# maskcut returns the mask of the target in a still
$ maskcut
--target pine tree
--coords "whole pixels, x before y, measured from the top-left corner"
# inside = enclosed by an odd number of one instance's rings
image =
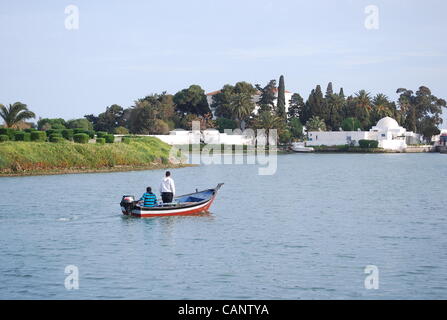
[[[293,94],[289,103],[290,106],[288,112],[288,118],[294,118],[298,117],[301,119],[304,111],[305,105],[303,98],[297,93],[296,93],[294,94]]]
[[[312,89],[311,93],[310,93],[308,98],[301,113],[300,114],[300,119],[301,123],[306,123],[312,116],[312,111],[314,103],[315,89]]]
[[[340,97],[345,98],[345,96],[343,88],[341,88],[339,94]]]
[[[285,106],[285,88],[284,77],[285,76],[281,75],[279,81],[278,91],[277,104],[277,113],[278,117],[282,118],[282,119],[286,120],[287,116],[286,117]]]
[[[320,85],[317,85],[315,90],[313,92],[313,96],[311,101],[310,108],[309,113],[310,111],[310,117],[319,116],[317,117],[323,118],[324,99]]]
[[[326,98],[330,97],[333,93],[333,89],[332,82],[329,82],[327,88],[326,92],[326,96],[325,96]]]
[[[258,112],[258,113],[265,112],[271,112],[275,108],[274,101],[276,98],[275,94],[276,86],[276,80],[272,80],[264,87],[262,87],[258,84],[256,84],[256,88],[260,93],[260,98],[258,102],[258,104],[260,108]]]
[[[332,110],[333,106],[332,107],[333,95],[334,95],[333,90],[332,82],[329,82],[327,86],[326,94],[325,95],[324,100],[321,111],[320,118],[325,121],[326,124],[330,129],[331,127],[330,123]]]

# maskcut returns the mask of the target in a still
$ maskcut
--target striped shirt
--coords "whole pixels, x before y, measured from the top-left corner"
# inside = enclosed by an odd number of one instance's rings
[[[143,206],[146,207],[155,207],[155,206],[157,203],[157,198],[155,194],[151,193],[144,193],[140,200],[143,201]]]

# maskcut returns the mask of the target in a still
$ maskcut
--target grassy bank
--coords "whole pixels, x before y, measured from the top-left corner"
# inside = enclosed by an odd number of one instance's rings
[[[98,144],[81,144],[70,142],[51,143],[47,142],[6,142],[0,143],[0,175],[16,175],[89,172],[120,171],[138,169],[155,169],[169,167],[175,167],[168,162],[170,146],[155,138],[148,137],[143,139],[133,139],[130,143]]]

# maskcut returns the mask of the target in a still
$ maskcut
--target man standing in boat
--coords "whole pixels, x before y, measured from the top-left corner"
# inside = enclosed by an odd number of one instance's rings
[[[175,185],[173,179],[169,176],[171,175],[169,171],[167,171],[165,175],[165,176],[161,182],[160,187],[160,191],[163,203],[171,203],[175,194]]]

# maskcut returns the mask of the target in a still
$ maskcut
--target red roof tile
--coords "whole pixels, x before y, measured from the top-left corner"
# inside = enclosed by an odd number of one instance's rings
[[[210,96],[211,96],[215,95],[222,92],[220,91],[222,90],[218,90],[216,91],[210,92],[205,95]],[[285,90],[285,93],[292,93],[292,92]],[[276,93],[278,91],[277,87],[274,91]],[[258,93],[259,94],[260,94],[259,90]]]

